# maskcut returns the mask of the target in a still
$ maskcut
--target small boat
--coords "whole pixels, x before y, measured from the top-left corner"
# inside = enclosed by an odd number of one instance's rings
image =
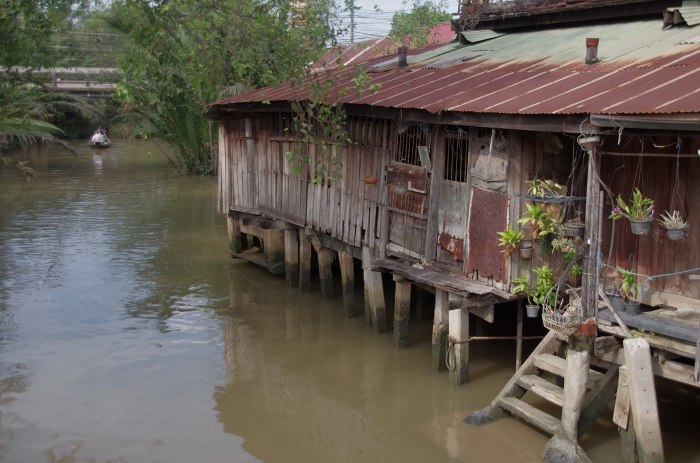
[[[89,144],[91,147],[96,148],[105,149],[103,148],[108,148],[112,145],[111,141],[105,142],[94,142],[90,141]]]

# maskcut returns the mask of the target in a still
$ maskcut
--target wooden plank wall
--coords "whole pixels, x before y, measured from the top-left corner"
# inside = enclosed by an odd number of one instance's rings
[[[635,186],[645,195],[655,200],[655,219],[649,235],[632,235],[627,219],[616,220],[612,253],[610,247],[613,225],[611,220],[604,220],[602,250],[605,261],[613,266],[620,266],[647,275],[660,275],[700,267],[700,181],[700,157],[647,157],[633,156],[636,152],[677,154],[676,139],[656,137],[641,138],[623,136],[618,146],[618,136],[605,138],[601,150],[630,153],[630,156],[602,155],[601,174],[602,180],[609,185],[614,195],[621,194],[626,201]],[[675,200],[675,208],[683,213],[682,204],[690,226],[687,239],[683,241],[670,241],[666,236],[666,231],[657,221],[661,214],[672,209],[677,167],[678,167],[679,193]],[[700,285],[685,274],[651,280],[648,288],[698,299],[700,298]],[[680,153],[697,153],[700,148],[700,138],[682,138]],[[612,207],[606,199],[604,217],[609,217]],[[617,276],[615,270],[607,270],[606,274],[613,277]],[[654,143],[659,146],[670,145],[663,148],[655,148]],[[644,278],[638,278],[639,284]]]
[[[254,179],[255,167],[256,123],[257,119],[227,119],[221,123],[225,126],[226,134],[224,143],[227,161],[220,163],[220,177],[222,182],[226,182],[227,188],[224,188],[224,193],[228,190],[228,205],[232,208],[243,211],[255,211],[257,207],[257,198],[255,182],[250,180]],[[254,161],[251,166],[251,157]]]

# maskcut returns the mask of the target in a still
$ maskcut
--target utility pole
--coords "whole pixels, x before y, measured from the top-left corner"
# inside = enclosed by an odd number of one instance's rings
[[[354,36],[356,24],[355,23],[355,12],[363,7],[360,5],[356,5],[354,0],[345,0],[346,7],[344,11],[350,11],[350,43],[353,44],[355,43]]]

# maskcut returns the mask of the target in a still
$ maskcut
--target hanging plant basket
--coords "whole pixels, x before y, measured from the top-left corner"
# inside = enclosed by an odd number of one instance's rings
[[[631,232],[637,235],[641,235],[648,234],[652,225],[653,219],[649,219],[645,221],[641,221],[635,220],[630,219]]]
[[[667,228],[667,235],[669,240],[685,240],[687,236],[687,232],[688,226],[680,228]]]
[[[519,248],[519,254],[520,258],[524,259],[528,259],[532,258],[533,254],[534,248],[531,241],[526,240],[521,242],[521,244]]]
[[[364,177],[364,182],[367,184],[377,184],[379,179],[376,177]]]
[[[583,223],[573,220],[566,223],[566,235],[570,237],[574,237],[583,236],[584,234],[585,225]]]
[[[405,195],[408,191],[408,184],[406,183],[391,183],[393,184],[389,184],[390,191],[392,194],[399,195]]]
[[[564,335],[569,336],[575,332],[582,323],[582,304],[577,292],[569,286],[570,292],[573,296],[570,301],[566,306],[557,308],[558,302],[555,303],[553,308],[544,303],[542,316],[543,324],[546,328]],[[557,291],[559,285],[555,285],[550,290],[545,297],[545,301],[550,300],[550,294],[552,290]]]

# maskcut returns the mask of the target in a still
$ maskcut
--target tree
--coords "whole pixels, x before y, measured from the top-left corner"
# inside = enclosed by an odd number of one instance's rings
[[[452,17],[447,11],[448,5],[446,0],[437,1],[435,0],[412,0],[413,3],[409,5],[408,0],[404,0],[402,4],[405,10],[410,6],[412,11],[397,11],[392,18],[392,25],[388,37],[403,46],[408,46],[416,48],[420,48],[434,41],[434,37],[431,33],[431,29],[438,24],[450,21]]]
[[[333,0],[311,0],[304,2],[285,0],[226,0],[218,2],[211,0],[174,0],[170,1],[118,0],[107,13],[107,23],[125,36],[127,49],[121,58],[120,66],[125,74],[118,91],[126,114],[136,118],[142,132],[165,141],[174,148],[178,167],[190,173],[209,174],[214,170],[213,160],[216,149],[216,127],[204,114],[205,105],[220,98],[267,85],[275,85],[295,77],[304,78],[303,70],[318,57],[326,45],[333,42],[336,34],[336,7]]]

